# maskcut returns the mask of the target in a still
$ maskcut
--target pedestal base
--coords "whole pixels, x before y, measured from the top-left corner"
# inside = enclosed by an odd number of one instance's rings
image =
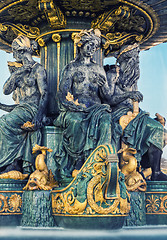
[[[162,225],[167,224],[167,182],[165,181],[149,181],[151,182],[147,182],[146,202],[146,224],[149,225]]]
[[[0,179],[0,226],[19,226],[20,224],[22,212],[22,196],[23,192],[22,190],[25,185],[26,185],[27,181],[25,180],[20,180],[4,179]]]
[[[23,194],[23,211],[21,223],[21,226],[28,227],[51,227],[55,226],[54,221],[52,214],[51,202],[50,191],[25,191]]]
[[[125,219],[124,226],[141,226],[146,225],[146,219],[145,202],[145,193],[143,192],[130,192],[130,198],[131,196],[130,203],[130,210],[129,214]]]
[[[118,229],[123,227],[125,217],[123,216],[115,216],[117,217],[111,216],[95,216],[97,217],[87,216],[87,217],[80,215],[82,216],[69,216],[65,215],[67,216],[54,216],[57,226],[60,227],[69,229],[73,229],[78,230],[76,229],[91,230],[99,230],[99,229],[103,230],[107,230]]]

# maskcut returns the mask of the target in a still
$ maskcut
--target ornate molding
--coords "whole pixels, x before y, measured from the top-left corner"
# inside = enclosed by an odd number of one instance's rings
[[[21,196],[15,193],[16,194],[14,194],[9,197],[4,195],[5,194],[0,194],[0,215],[18,214],[21,214],[22,200]]]
[[[21,34],[25,35],[30,38],[33,39],[35,39],[40,33],[40,32],[39,28],[35,27],[27,26],[29,25],[17,24],[16,26],[16,24],[5,22],[7,23],[0,23],[0,30],[1,34],[3,32],[7,33],[8,31],[12,32],[11,31],[16,35]]]
[[[38,36],[36,36],[38,37],[34,40],[37,41],[41,38],[45,39],[44,38],[50,39],[49,38],[56,34],[60,34],[59,35],[62,33],[63,34],[64,33],[79,32],[83,29],[63,29],[59,30],[55,30],[49,31]],[[53,41],[53,38],[52,39]]]
[[[53,1],[54,0],[39,0],[38,6],[40,11],[44,11],[49,24],[51,25],[49,26],[55,29],[58,29],[65,28],[66,24],[66,19],[63,13],[60,9],[60,8],[55,5]]]
[[[158,193],[158,192],[155,194],[148,194],[146,197],[146,214],[167,214],[167,196],[165,192],[163,193]]]
[[[83,166],[79,171],[75,170],[75,176],[73,180],[66,188],[62,189],[57,189],[52,191],[52,207],[54,215],[81,216],[97,216],[103,215],[110,216],[118,216],[127,214],[129,210],[129,207],[127,198],[122,198],[122,190],[126,192],[126,188],[121,190],[120,189],[118,173],[117,158],[113,148],[107,146],[101,145],[93,151]],[[113,177],[110,179],[110,175]]]
[[[12,42],[14,38],[15,38],[20,34],[24,35],[31,39],[35,39],[40,33],[40,32],[39,28],[21,24],[17,24],[5,22],[6,23],[0,23],[0,42],[7,46],[11,47]]]
[[[46,44],[44,39],[42,37],[38,39],[38,43],[40,47],[45,47],[45,43]]]
[[[52,40],[57,43],[59,43],[61,40],[61,35],[57,33],[56,33],[52,35]]]
[[[92,28],[99,28],[102,32],[104,39],[103,43],[108,42],[104,45],[105,55],[118,50],[123,44],[132,44],[135,42],[142,43],[152,36],[157,31],[159,24],[158,18],[154,10],[149,5],[145,4],[141,1],[131,0],[112,0],[106,1],[98,0],[96,1],[92,0],[88,1],[84,0],[64,0],[60,1],[48,0],[33,0],[29,1],[25,0],[7,0],[0,3],[0,23],[8,22],[11,25],[5,33],[5,31],[1,32],[0,41],[8,49],[12,41],[16,36],[15,31],[26,35],[26,36],[34,38],[34,36],[39,37],[40,35],[35,27],[39,27],[46,32],[49,31],[49,27],[60,30],[66,27],[66,18],[70,17],[78,19],[85,18],[93,19],[92,24]],[[34,26],[34,34],[26,26]],[[50,23],[46,30],[42,29],[44,25],[48,25],[47,22]],[[23,26],[18,26],[20,22]],[[40,41],[43,47],[45,45]]]
[[[133,2],[123,1],[125,0],[120,0],[120,5],[116,5],[109,11],[103,13],[93,20],[90,27],[100,29],[102,33],[105,40],[105,43],[103,47],[105,50],[105,55],[108,55],[110,52],[118,50],[123,44],[132,44],[136,42],[142,43],[152,36],[157,30],[159,26],[159,20],[157,16],[153,10],[145,4],[132,1]]]

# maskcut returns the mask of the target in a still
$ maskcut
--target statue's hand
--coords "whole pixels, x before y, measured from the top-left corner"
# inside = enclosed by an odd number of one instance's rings
[[[31,71],[31,67],[28,65],[23,65],[23,66],[19,68],[12,74],[17,75],[18,75],[29,72]]]
[[[97,83],[100,87],[104,85],[106,81],[106,80],[105,76],[104,76],[100,74],[99,75],[97,79]]]
[[[28,65],[24,65],[23,67],[23,71],[26,72],[30,72],[31,71],[31,67]]]
[[[138,91],[132,91],[130,92],[129,93],[129,98],[135,101],[138,101],[139,102],[143,100],[143,95]]]

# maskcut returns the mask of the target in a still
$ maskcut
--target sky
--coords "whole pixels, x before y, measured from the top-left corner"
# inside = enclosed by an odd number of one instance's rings
[[[139,91],[143,94],[144,98],[142,103],[140,103],[140,108],[150,113],[150,116],[153,117],[157,112],[163,116],[167,119],[167,105],[166,107],[167,101],[167,43],[163,43],[154,47],[149,50],[140,52],[140,78],[138,82],[138,87]],[[12,100],[11,96],[4,96],[2,89],[4,83],[10,75],[8,70],[7,61],[14,61],[12,54],[10,54],[0,50],[0,83],[1,81],[0,88],[0,103],[13,104],[13,100]],[[115,59],[109,58],[103,63],[108,64],[113,64],[115,61]],[[164,150],[163,156],[167,159],[167,145]],[[0,116],[6,112],[0,111]]]

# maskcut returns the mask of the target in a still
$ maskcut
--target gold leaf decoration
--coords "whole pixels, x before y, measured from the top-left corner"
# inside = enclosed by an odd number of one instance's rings
[[[16,212],[20,212],[21,211],[22,201],[21,196],[16,194],[12,195],[9,199],[9,205],[12,210],[9,211]]]

